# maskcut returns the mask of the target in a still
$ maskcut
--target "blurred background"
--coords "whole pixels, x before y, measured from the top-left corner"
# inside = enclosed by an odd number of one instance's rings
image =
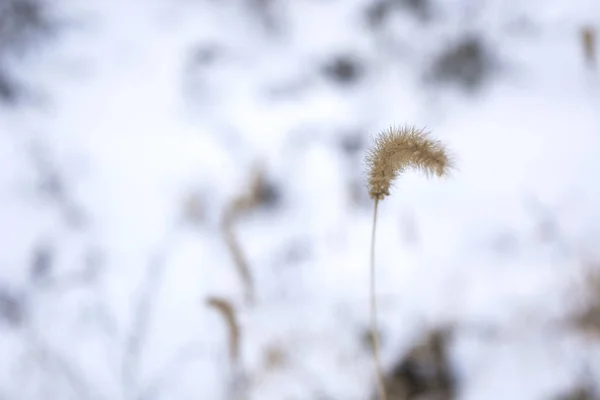
[[[373,135],[391,126],[423,126],[447,144],[458,166],[443,182],[407,172],[380,206],[376,257],[381,349],[390,400],[561,399],[600,399],[600,41],[600,2],[587,0],[0,0],[0,399],[200,399],[369,400],[376,395],[370,344],[368,281],[372,204],[365,186],[364,157]]]

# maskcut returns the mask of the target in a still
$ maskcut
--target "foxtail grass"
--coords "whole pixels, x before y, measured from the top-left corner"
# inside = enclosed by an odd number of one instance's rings
[[[390,128],[375,137],[372,146],[367,153],[366,160],[369,195],[374,201],[373,223],[372,228],[370,262],[370,305],[371,337],[379,400],[387,400],[382,364],[380,359],[377,320],[377,310],[375,276],[375,256],[376,230],[379,202],[389,195],[389,191],[392,184],[403,172],[410,170],[422,171],[425,175],[443,177],[447,175],[452,166],[452,160],[444,146],[441,142],[430,138],[426,131],[408,126],[396,128]]]

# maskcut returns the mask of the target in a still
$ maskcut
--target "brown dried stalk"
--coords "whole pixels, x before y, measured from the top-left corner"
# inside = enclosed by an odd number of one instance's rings
[[[229,340],[230,360],[233,366],[237,365],[239,360],[240,342],[240,336],[241,336],[239,324],[237,323],[235,310],[232,304],[226,299],[215,297],[209,297],[206,301],[207,305],[217,310],[223,317],[227,325],[229,336]]]
[[[238,241],[234,230],[232,222],[225,222],[222,227],[225,241],[231,254],[238,273],[240,275],[244,288],[244,298],[248,304],[252,304],[254,301],[254,281],[244,254]]]
[[[369,195],[374,201],[373,227],[371,240],[370,275],[371,335],[373,346],[373,355],[377,379],[378,392],[380,400],[386,400],[387,397],[381,363],[379,356],[379,343],[377,333],[377,308],[375,292],[375,240],[378,206],[379,201],[389,195],[389,189],[393,181],[402,173],[411,169],[422,171],[428,176],[433,175],[440,177],[447,175],[452,165],[451,159],[442,143],[429,138],[426,132],[413,127],[404,126],[400,128],[389,128],[374,139],[374,144],[368,152],[366,159],[368,177]]]
[[[244,296],[247,303],[251,305],[254,301],[255,296],[254,281],[248,263],[235,234],[234,224],[238,218],[260,204],[261,200],[262,190],[265,184],[263,170],[257,167],[254,170],[251,183],[249,189],[245,192],[232,200],[225,211],[222,221],[222,228],[225,241],[233,258],[236,267],[244,286]]]
[[[595,68],[597,63],[597,39],[596,30],[590,26],[586,26],[581,28],[580,34],[583,51],[585,60],[588,64],[590,68]]]

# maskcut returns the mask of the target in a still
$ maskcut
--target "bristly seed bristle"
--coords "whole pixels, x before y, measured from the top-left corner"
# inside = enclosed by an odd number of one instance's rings
[[[369,196],[376,200],[381,200],[388,195],[392,181],[406,170],[414,169],[422,171],[428,176],[435,175],[439,177],[447,175],[452,166],[452,160],[443,144],[439,141],[429,138],[428,132],[414,127],[406,126],[398,128],[390,128],[385,131],[375,138],[374,144],[367,154],[366,162],[368,171]]]

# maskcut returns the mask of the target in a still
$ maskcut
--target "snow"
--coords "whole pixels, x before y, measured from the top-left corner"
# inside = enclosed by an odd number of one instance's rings
[[[593,1],[435,1],[439,21],[421,21],[406,11],[395,11],[379,30],[371,30],[361,18],[370,1],[266,1],[274,26],[268,27],[248,1],[63,1],[50,3],[67,23],[60,33],[20,61],[9,62],[19,77],[36,89],[31,104],[0,107],[0,290],[11,288],[27,293],[26,322],[17,327],[0,321],[0,399],[83,398],[65,371],[71,368],[88,387],[90,398],[184,398],[218,399],[235,397],[236,384],[250,399],[365,399],[373,392],[374,380],[369,350],[360,340],[368,325],[368,263],[372,208],[364,190],[353,197],[351,184],[362,181],[363,155],[371,135],[392,125],[408,123],[426,127],[450,146],[458,164],[450,179],[441,181],[405,174],[380,206],[377,236],[377,283],[384,366],[391,367],[427,327],[446,322],[489,325],[503,333],[492,340],[467,333],[457,335],[451,357],[460,377],[459,399],[547,399],[575,385],[585,364],[598,381],[597,342],[582,339],[576,331],[555,333],[549,327],[571,307],[573,283],[589,258],[597,260],[600,219],[597,177],[600,165],[600,69],[586,69],[578,36],[581,25],[600,26],[600,6]],[[475,32],[484,38],[499,61],[490,78],[474,93],[421,80],[433,57],[467,32]],[[241,284],[221,231],[220,219],[231,200],[244,191],[258,161],[281,194],[275,207],[251,211],[234,228],[254,277],[258,299],[253,307],[245,305]],[[54,253],[54,272],[61,277],[86,269],[91,254],[101,253],[97,279],[63,291],[40,287],[30,281],[31,253],[41,243],[48,243]],[[143,297],[148,268],[154,259],[162,259],[150,293],[151,309],[138,367],[128,379],[122,369],[124,351]],[[236,307],[241,327],[241,367],[230,366],[227,334],[222,317],[204,303],[209,296],[227,297]],[[323,77],[323,64],[346,54],[363,61],[357,81],[344,84]],[[60,177],[67,192],[62,196],[39,195],[40,167],[34,159],[37,148]],[[196,225],[182,219],[185,201],[192,194],[199,195],[203,217]],[[561,241],[540,239],[539,222],[549,214],[558,224]],[[359,139],[357,153],[346,153],[339,144],[354,133]],[[264,357],[275,348],[284,352],[283,364],[270,367]],[[80,226],[65,219],[72,205],[84,212]],[[69,368],[41,363],[46,351]]]

